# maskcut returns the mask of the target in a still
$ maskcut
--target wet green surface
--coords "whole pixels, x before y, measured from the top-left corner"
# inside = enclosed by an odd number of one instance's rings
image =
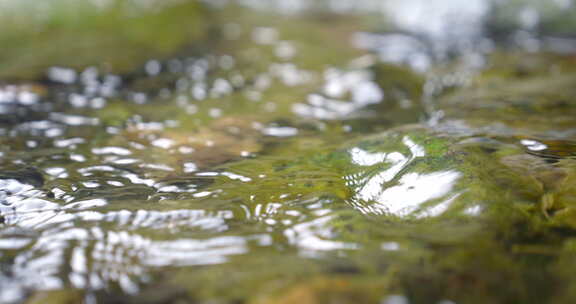
[[[74,68],[84,68],[88,66],[98,66],[109,72],[130,72],[150,58],[170,56],[177,50],[206,35],[209,28],[206,19],[213,18],[195,1],[145,1],[140,3],[126,0],[114,1],[92,1],[50,0],[39,5],[34,1],[6,1],[1,4],[2,31],[0,33],[0,43],[4,46],[0,52],[0,76],[4,79],[24,79],[40,77],[50,66],[64,66]]]
[[[433,1],[384,2],[377,14],[370,1],[355,3],[328,1],[296,7],[282,7],[281,1],[238,5],[189,1],[98,1],[81,3],[54,0],[40,6],[24,1],[1,1],[0,62],[0,302],[5,303],[371,303],[572,303],[576,298],[575,270],[576,234],[576,45],[570,20],[575,4],[560,2],[546,6],[526,0],[494,5],[479,0],[465,7]],[[431,7],[457,11],[469,22],[438,29],[438,22],[463,21],[429,13],[416,24],[410,16]]]

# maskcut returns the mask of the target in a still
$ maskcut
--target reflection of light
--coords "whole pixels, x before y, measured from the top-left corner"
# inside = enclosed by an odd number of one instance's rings
[[[75,138],[61,139],[56,140],[52,143],[54,143],[54,146],[62,148],[67,147],[75,147],[75,145],[85,143],[86,140],[84,138],[76,137]]]
[[[198,170],[198,168],[196,164],[192,162],[187,162],[183,164],[183,170],[185,173],[189,173],[194,172]]]
[[[423,71],[429,68],[432,63],[432,59],[429,53],[428,46],[418,39],[409,35],[399,34],[377,34],[361,32],[355,34],[352,41],[354,45],[360,48],[376,51],[382,61],[399,64],[407,64],[415,70],[419,71]]]
[[[422,203],[433,199],[440,198],[448,193],[451,189],[454,182],[460,177],[460,173],[453,171],[444,171],[427,174],[409,173],[404,175],[399,181],[399,185],[383,189],[381,183],[379,191],[371,191],[372,196],[371,199],[377,202],[379,207],[395,215],[406,215],[418,209]]]
[[[416,32],[421,32],[436,36],[440,36],[445,35],[451,31],[465,31],[467,30],[480,29],[473,27],[478,25],[488,8],[487,1],[483,0],[470,0],[466,1],[456,0],[389,0],[384,3],[385,10],[389,12],[395,22],[404,29]]]
[[[223,172],[219,175],[225,176],[229,178],[234,180],[238,180],[244,182],[248,182],[252,180],[251,178],[247,177],[237,174],[230,172]]]
[[[123,231],[103,231],[97,228],[93,229],[62,228],[44,232],[39,240],[34,243],[30,250],[16,257],[14,267],[17,281],[35,289],[48,289],[62,286],[59,274],[62,267],[70,267],[68,279],[75,288],[103,288],[110,282],[118,282],[124,292],[133,293],[138,291],[138,281],[146,280],[147,274],[146,268],[151,267],[195,265],[205,265],[227,262],[227,256],[246,253],[248,237],[225,236],[206,239],[180,239],[157,241]],[[71,257],[67,258],[66,254],[71,248]],[[254,240],[265,239],[260,236],[255,236]]]
[[[353,147],[349,152],[353,162],[358,165],[365,166],[371,166],[384,161],[388,158],[388,153],[384,153],[378,152],[374,153],[368,152],[357,147]],[[394,152],[389,154],[394,154],[398,155],[402,158],[404,158],[400,153]],[[393,161],[396,162],[398,161]]]
[[[522,141],[521,139],[521,144],[525,146],[528,149],[532,151],[540,151],[545,150],[548,148],[547,145],[544,144],[534,140],[523,139]]]
[[[403,142],[410,150],[411,154],[408,158],[397,152],[388,153],[382,161],[390,164],[390,167],[365,181],[361,188],[358,190],[357,197],[362,200],[368,201],[373,200],[377,200],[377,197],[381,195],[383,184],[390,181],[399,174],[406,165],[416,157],[421,157],[425,155],[423,148],[415,143],[409,137],[404,137]],[[371,155],[366,152],[361,153],[356,150],[353,149],[352,159],[358,164],[367,163],[373,163],[377,159],[373,158],[378,156],[374,153]]]
[[[144,163],[139,166],[142,168],[150,169],[154,170],[169,171],[174,171],[175,169],[167,165],[163,164],[145,163]]]
[[[66,178],[68,177],[68,173],[67,173],[65,168],[57,167],[53,167],[49,168],[46,168],[44,171],[48,174],[52,176],[62,178]]]
[[[372,75],[365,70],[352,70],[344,71],[332,68],[328,68],[324,73],[325,83],[323,89],[323,95],[319,94],[310,94],[307,98],[306,103],[298,103],[293,105],[292,111],[297,114],[303,116],[329,120],[336,119],[341,119],[367,106],[380,103],[384,98],[385,94],[376,83],[372,82]],[[340,100],[348,95],[350,100]]]
[[[24,106],[29,106],[37,104],[41,98],[37,94],[31,91],[34,88],[27,86],[19,86],[9,85],[4,87],[0,87],[0,104],[11,104],[18,103]]]
[[[99,198],[95,199],[91,199],[87,200],[79,201],[65,205],[62,209],[70,209],[79,210],[86,209],[103,206],[107,205],[108,202],[105,199]]]
[[[267,127],[262,130],[262,131],[265,135],[279,137],[287,137],[294,136],[298,134],[298,129],[291,127]]]
[[[469,207],[464,210],[464,213],[473,216],[478,216],[482,211],[482,207],[478,205],[473,206]]]
[[[48,70],[48,77],[51,81],[63,83],[68,84],[75,82],[77,78],[77,74],[75,70],[59,67],[53,67]]]
[[[372,82],[364,82],[355,87],[351,90],[353,102],[359,105],[363,105],[376,104],[380,102],[383,98],[384,94],[376,83]]]
[[[209,212],[204,210],[134,211],[123,210],[107,212],[87,211],[83,209],[105,205],[106,201],[98,199],[72,203],[58,209],[58,205],[44,201],[29,198],[20,201],[14,210],[14,216],[8,220],[10,225],[35,232],[30,234],[11,236],[7,230],[0,241],[0,249],[17,249],[27,247],[15,257],[10,270],[13,274],[10,278],[0,275],[0,284],[5,287],[10,286],[15,291],[32,288],[39,290],[59,288],[69,283],[76,288],[100,289],[108,287],[110,283],[117,283],[125,293],[137,293],[139,283],[147,280],[150,268],[179,265],[206,265],[226,262],[229,256],[247,252],[247,242],[254,241],[261,245],[271,244],[270,236],[264,234],[248,236],[219,236],[205,239],[175,238],[169,233],[157,240],[130,231],[134,229],[154,229],[160,232],[163,228],[173,232],[179,227],[218,232],[228,229],[224,219],[231,219],[233,215],[230,211]],[[104,222],[108,223],[122,229],[120,231],[106,230],[94,225]],[[2,290],[0,294],[0,299],[7,299],[10,295]],[[69,225],[73,222],[82,222],[90,225]],[[69,272],[67,276],[62,276],[63,271]]]
[[[323,216],[315,219],[311,221],[302,223],[295,225],[291,228],[284,231],[284,235],[287,237],[291,244],[297,245],[300,249],[304,250],[304,254],[314,255],[314,251],[322,251],[344,249],[357,249],[358,245],[353,243],[349,243],[331,240],[333,236],[328,224],[334,218],[331,216]]]
[[[387,297],[386,298],[386,299],[381,302],[384,304],[408,304],[410,303],[406,297],[402,295],[391,295]]]
[[[168,149],[174,145],[174,141],[170,139],[166,138],[159,138],[154,140],[150,143],[154,146],[159,148]]]
[[[278,39],[279,35],[277,30],[273,28],[265,27],[258,27],[253,30],[252,34],[252,38],[255,43],[260,44],[271,44],[275,43]]]
[[[0,240],[0,250],[12,249],[18,249],[22,248],[30,243],[31,240],[27,239],[11,238],[5,238],[1,239]]]
[[[275,53],[277,57],[282,58],[280,59],[288,60],[295,56],[296,52],[296,50],[293,44],[287,41],[280,41],[275,49]]]
[[[412,158],[421,157],[423,157],[425,154],[424,148],[414,142],[409,138],[408,137],[404,137],[403,139],[403,143],[409,148],[412,155]]]
[[[458,198],[459,194],[455,194],[457,195],[453,195],[447,199],[440,202],[440,203],[429,205],[431,206],[426,206],[417,212],[419,214],[415,215],[419,218],[430,217],[434,217],[439,216],[449,209],[449,208],[452,204],[456,198]],[[439,197],[444,196],[442,193]],[[449,191],[450,189],[446,190]]]
[[[357,147],[350,149],[349,153],[353,162],[358,165],[365,166],[373,166],[381,163],[389,166],[382,166],[376,174],[365,176],[360,172],[347,177],[349,185],[356,188],[356,195],[353,199],[368,202],[374,202],[371,206],[358,207],[366,212],[384,212],[402,216],[418,210],[422,204],[431,200],[441,198],[450,192],[455,181],[462,175],[458,172],[450,170],[422,174],[416,172],[400,173],[414,160],[425,156],[425,151],[423,147],[417,144],[408,137],[403,137],[403,144],[410,150],[410,154],[405,156],[398,152],[384,153],[367,152]],[[451,203],[450,199],[422,211],[422,216],[435,216],[444,212]],[[395,179],[399,179],[390,186],[385,185]]]
[[[78,154],[70,154],[70,160],[77,162],[82,162],[86,161],[86,157],[84,155]]]
[[[91,152],[98,155],[103,154],[111,154],[115,155],[126,156],[132,154],[130,150],[120,147],[109,146],[107,147],[93,148]]]
[[[359,47],[371,50],[377,53],[382,61],[400,64],[407,64],[417,71],[427,70],[436,59],[447,59],[454,51],[463,56],[464,62],[472,67],[482,63],[478,51],[490,47],[482,38],[482,23],[489,7],[489,1],[479,0],[462,1],[458,0],[389,0],[382,2],[381,11],[395,26],[401,33],[374,34],[368,33],[358,33],[353,38],[353,43]]]
[[[145,69],[148,75],[152,76],[156,75],[160,73],[162,67],[159,61],[155,60],[149,60],[145,65]]]
[[[519,11],[518,18],[520,23],[523,28],[527,30],[532,30],[536,28],[540,22],[540,15],[538,11],[533,7],[525,7]]]
[[[173,266],[196,265],[205,265],[222,263],[227,261],[227,255],[241,254],[247,252],[246,241],[244,238],[231,236],[223,236],[204,240],[183,239],[172,241],[154,242],[147,253],[147,259],[146,264],[152,266]]]
[[[290,63],[274,63],[276,64],[271,64],[269,69],[271,74],[278,78],[281,82],[288,86],[295,86],[303,84],[308,82],[313,79],[312,73],[308,71],[300,69],[294,64]]]
[[[400,247],[398,243],[396,242],[385,242],[381,244],[381,249],[387,251],[395,251],[399,250]]]
[[[228,80],[221,78],[217,78],[214,82],[210,92],[210,96],[214,98],[222,97],[223,96],[229,94],[233,91],[233,87]]]
[[[207,191],[204,191],[200,192],[193,194],[193,197],[197,198],[201,198],[209,196],[213,193],[208,191]]]
[[[61,113],[50,113],[50,120],[55,121],[63,123],[69,126],[92,125],[97,125],[100,121],[96,118],[80,116],[81,115],[73,115]]]

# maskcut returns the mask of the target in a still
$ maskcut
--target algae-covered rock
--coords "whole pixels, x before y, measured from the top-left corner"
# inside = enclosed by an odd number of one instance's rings
[[[574,156],[576,152],[573,141],[574,133],[576,95],[573,59],[568,56],[542,54],[537,57],[526,55],[526,61],[496,53],[491,59],[490,67],[475,77],[469,86],[458,89],[439,98],[436,102],[444,117],[437,128],[455,134],[484,138],[501,143],[487,147],[501,156],[490,161],[498,161],[510,174],[505,180],[513,185],[516,192],[532,201],[537,201],[543,215],[550,218],[550,223],[565,227],[574,226],[570,223],[574,198],[572,182],[574,171]],[[508,143],[510,148],[502,149],[502,143]]]
[[[573,1],[549,1],[527,0],[515,0],[511,1],[491,1],[493,4],[491,8],[487,24],[489,29],[495,34],[510,33],[518,29],[534,31],[539,34],[545,35],[573,37],[576,26],[576,12]]]
[[[198,1],[151,1],[139,2],[119,0],[101,2],[89,1],[52,0],[39,3],[35,1],[6,1],[0,4],[0,43],[3,47],[0,51],[0,77],[6,79],[38,78],[49,66],[61,66],[79,68],[90,66],[98,66],[113,72],[128,72],[151,58],[163,57],[173,54],[180,48],[201,38],[206,29],[206,11]]]
[[[438,103],[439,108],[444,112],[445,120],[459,120],[481,132],[513,135],[517,134],[530,135],[547,134],[552,135],[571,130],[574,124],[576,111],[575,87],[576,79],[572,74],[546,77],[534,77],[526,79],[496,79],[492,81],[479,81],[479,83],[463,89],[440,99]]]
[[[523,149],[501,142],[487,142],[480,138],[468,138],[445,134],[418,127],[407,127],[357,141],[344,151],[348,164],[345,171],[346,184],[352,188],[349,201],[362,212],[376,214],[386,214],[404,218],[448,217],[455,216],[478,216],[494,207],[505,203],[500,194],[504,194],[517,203],[525,203],[533,201],[539,195],[532,195],[532,184],[523,182],[522,177],[500,163],[496,160],[506,156],[524,154]],[[517,185],[511,190],[502,186],[508,183]]]
[[[374,74],[374,80],[383,92],[384,97],[384,101],[369,108],[378,114],[378,119],[386,119],[394,122],[398,124],[415,123],[420,121],[424,118],[425,108],[423,101],[423,96],[425,80],[424,76],[412,70],[410,67],[398,65],[382,63],[378,63],[371,67]]]
[[[146,128],[145,124],[136,124],[128,125],[125,130],[118,135],[111,138],[108,144],[112,145],[125,146],[130,143],[142,148],[134,152],[146,163],[161,163],[171,168],[182,168],[186,164],[191,171],[206,169],[226,162],[248,156],[261,150],[260,140],[264,136],[249,117],[225,117],[214,121],[206,126],[193,130],[184,130],[180,128],[166,128],[152,129]]]
[[[448,299],[470,303],[486,303],[504,297],[526,299],[531,281],[522,277],[522,263],[530,263],[532,258],[521,256],[517,262],[509,254],[510,246],[517,246],[519,253],[531,248],[523,243],[547,232],[543,228],[557,220],[545,217],[557,213],[564,199],[559,198],[564,169],[557,169],[537,160],[538,156],[530,155],[520,146],[493,139],[459,136],[416,126],[407,126],[376,135],[355,140],[333,149],[323,148],[288,157],[241,161],[220,166],[217,171],[228,173],[216,177],[214,183],[204,189],[208,195],[203,202],[215,204],[225,203],[236,206],[235,219],[253,223],[249,231],[266,228],[272,236],[270,247],[284,252],[281,256],[252,262],[265,271],[252,271],[246,265],[236,276],[253,279],[249,294],[266,292],[254,303],[330,303],[340,298],[345,304],[351,296],[372,301],[376,295],[384,300],[386,294],[404,294],[412,303],[426,303]],[[330,252],[346,257],[346,263],[337,266],[359,275],[348,278],[325,279],[321,276],[307,280],[296,274],[286,258],[295,251],[302,256],[328,257]],[[236,265],[223,265],[221,270],[203,272],[217,281],[231,278],[231,269],[256,257],[243,256],[235,259]],[[355,287],[361,278],[367,278],[370,274],[386,279]],[[549,192],[558,200],[552,208],[544,205]],[[509,281],[516,282],[507,289],[497,288]],[[471,292],[476,296],[472,301],[468,297]],[[535,273],[541,268],[534,266]]]
[[[394,102],[399,103],[410,101],[418,103],[422,97],[424,82],[424,77],[412,70],[407,66],[393,65],[395,64],[378,63],[372,67],[374,74],[375,81]]]
[[[454,131],[462,131],[469,134],[482,134],[490,136],[514,136],[526,138],[533,137],[545,139],[568,139],[575,134],[573,128],[575,120],[574,104],[576,104],[574,83],[576,83],[574,57],[549,53],[531,54],[527,52],[515,51],[513,52],[496,52],[489,57],[485,68],[469,80],[466,85],[445,93],[434,100],[435,107],[442,112],[441,128]]]
[[[305,280],[295,286],[288,288],[282,293],[273,296],[263,297],[253,302],[255,304],[315,304],[346,303],[376,303],[383,298],[387,287],[384,282],[375,280],[360,280],[352,278],[340,277],[318,277]]]
[[[538,143],[525,139],[522,144],[510,141],[506,136],[494,139],[480,136],[458,135],[436,131],[417,126],[409,126],[353,141],[334,151],[315,151],[293,159],[280,158],[256,161],[249,160],[224,166],[225,170],[238,173],[251,182],[233,181],[222,177],[213,185],[214,189],[224,189],[217,196],[221,199],[248,201],[271,201],[288,203],[298,200],[328,196],[355,209],[356,215],[339,208],[331,224],[336,236],[351,242],[362,240],[366,231],[382,232],[362,220],[360,215],[380,216],[384,219],[392,221],[389,228],[400,235],[417,234],[420,238],[445,242],[449,239],[458,242],[487,222],[511,228],[518,219],[536,224],[545,222],[556,226],[573,227],[574,192],[572,180],[576,173],[573,160],[567,159],[550,161],[550,155],[563,153],[548,142],[550,149],[541,149],[538,154],[522,145]],[[425,223],[430,226],[442,222],[443,228],[435,231],[414,223]],[[268,189],[275,189],[284,184],[288,185],[281,195]],[[442,233],[448,226],[460,232]],[[250,172],[247,167],[258,166],[257,172]]]
[[[79,303],[83,301],[83,293],[81,290],[73,289],[61,289],[57,290],[38,291],[25,302],[27,304],[70,304]]]
[[[263,201],[279,199],[266,196],[267,191],[245,191],[249,189],[274,189],[283,183],[290,185],[284,192],[285,201],[328,194],[343,200],[361,214],[384,216],[391,219],[411,220],[464,218],[481,216],[489,219],[507,208],[537,208],[544,194],[555,189],[552,185],[556,170],[551,168],[547,171],[537,170],[531,175],[517,169],[518,165],[514,165],[514,157],[521,159],[526,152],[520,147],[504,142],[462,137],[429,130],[418,126],[411,126],[397,129],[351,142],[333,152],[325,151],[314,151],[297,158],[239,162],[223,167],[227,170],[239,173],[251,180],[240,187],[230,186],[235,183],[224,179],[214,185],[218,189],[226,184],[226,191],[218,196],[248,199],[249,194]],[[260,165],[254,174],[245,168]]]
[[[522,146],[483,137],[458,136],[413,127],[394,130],[349,144],[348,148],[335,154],[348,163],[344,168],[346,183],[351,189],[348,202],[367,217],[349,213],[339,213],[331,223],[336,235],[345,241],[363,244],[366,252],[375,239],[388,240],[382,248],[392,248],[406,255],[390,257],[391,263],[400,269],[394,279],[405,283],[404,291],[414,303],[427,303],[447,297],[457,302],[484,303],[504,298],[528,300],[530,286],[535,283],[529,279],[542,271],[542,264],[535,263],[534,255],[523,255],[523,250],[531,251],[529,244],[543,235],[554,239],[554,234],[544,227],[573,228],[568,213],[573,213],[573,194],[571,178],[575,171],[569,160],[563,160],[556,164],[549,163],[539,156],[528,154]],[[518,252],[518,261],[514,261],[503,243],[513,244]],[[546,250],[557,248],[558,244],[551,241]],[[514,282],[505,290],[500,290],[498,286]],[[458,290],[468,290],[475,296],[464,295]],[[528,270],[521,265],[532,265]]]

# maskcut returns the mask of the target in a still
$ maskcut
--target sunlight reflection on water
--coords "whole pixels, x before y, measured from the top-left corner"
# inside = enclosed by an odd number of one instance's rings
[[[350,185],[355,189],[355,193],[351,200],[366,202],[366,204],[354,203],[360,210],[367,213],[390,214],[403,217],[421,212],[420,216],[438,216],[449,207],[449,201],[434,205],[430,208],[424,204],[442,198],[451,193],[453,186],[462,174],[453,170],[439,171],[427,173],[409,172],[402,172],[415,161],[426,156],[424,148],[413,141],[408,137],[403,137],[402,142],[410,151],[409,155],[404,155],[398,152],[384,153],[380,152],[374,153],[368,152],[356,147],[349,150],[352,161],[358,165],[370,167],[375,165],[377,169],[366,169],[366,172],[357,173],[346,177]]]

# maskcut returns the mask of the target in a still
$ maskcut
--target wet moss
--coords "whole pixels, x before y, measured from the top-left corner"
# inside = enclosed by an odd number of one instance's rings
[[[78,303],[83,301],[83,292],[79,290],[73,289],[63,289],[59,290],[39,291],[36,293],[25,302],[27,304],[39,304],[43,303],[48,304],[58,304],[56,303],[69,304]]]

